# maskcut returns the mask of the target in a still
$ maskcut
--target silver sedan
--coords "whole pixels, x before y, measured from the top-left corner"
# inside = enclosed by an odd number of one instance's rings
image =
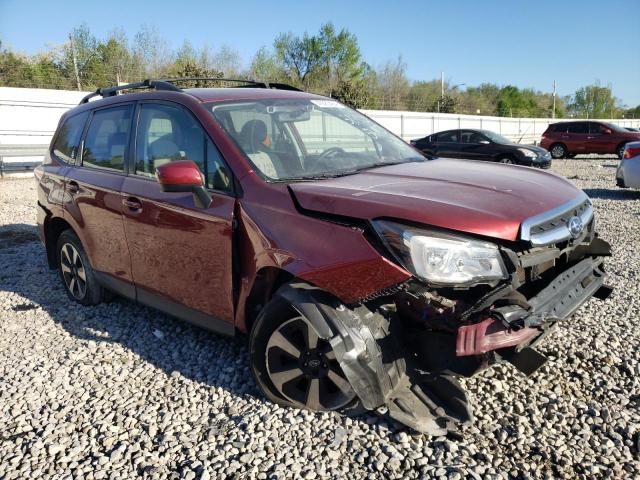
[[[626,145],[623,156],[618,166],[616,174],[616,182],[619,187],[628,188],[635,188],[640,189],[640,142],[631,142]]]

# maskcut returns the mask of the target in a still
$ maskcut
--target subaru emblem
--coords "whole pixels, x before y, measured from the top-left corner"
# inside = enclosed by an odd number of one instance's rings
[[[581,219],[577,216],[573,216],[568,220],[567,226],[572,237],[575,238],[579,236],[582,232],[584,227]]]

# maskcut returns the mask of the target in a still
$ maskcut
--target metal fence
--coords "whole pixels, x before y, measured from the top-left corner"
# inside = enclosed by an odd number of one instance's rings
[[[30,170],[34,168],[41,163],[44,156],[48,148],[48,144],[42,145],[26,145],[22,144],[4,145],[0,144],[0,177],[4,176],[5,172],[14,172]]]

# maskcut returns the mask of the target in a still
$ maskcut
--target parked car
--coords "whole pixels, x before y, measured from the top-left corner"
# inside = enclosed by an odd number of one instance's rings
[[[409,142],[428,156],[490,161],[494,162],[532,166],[548,169],[551,165],[551,157],[548,151],[538,146],[517,144],[498,134],[487,130],[467,129],[460,129],[440,132]]]
[[[640,140],[640,132],[631,132],[624,128],[611,123],[592,121],[569,121],[551,124],[542,136],[540,145],[550,151],[553,158],[571,158],[579,154],[615,154],[621,159],[626,143]]]
[[[419,431],[439,435],[471,420],[471,407],[457,377],[474,375],[492,364],[507,361],[529,374],[546,361],[534,348],[558,324],[581,329],[569,317],[591,297],[605,298],[609,293],[602,264],[611,247],[594,233],[593,207],[587,195],[561,176],[504,165],[442,159],[428,161],[419,152],[363,115],[334,100],[283,86],[246,82],[251,88],[180,89],[177,82],[147,80],[141,83],[98,90],[62,116],[43,166],[37,167],[39,231],[50,267],[58,270],[69,299],[84,305],[95,305],[114,292],[216,332],[249,334],[249,357],[255,381],[266,397],[277,404],[320,411],[387,407],[390,416]]]
[[[617,168],[616,177],[617,186],[624,188],[633,188],[640,189],[640,142],[633,142],[626,145],[622,160],[620,162]]]

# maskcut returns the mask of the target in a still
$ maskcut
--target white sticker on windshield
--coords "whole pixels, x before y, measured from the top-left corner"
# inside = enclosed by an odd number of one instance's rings
[[[338,102],[331,100],[310,100],[313,104],[321,108],[344,108],[346,107],[342,104]]]

